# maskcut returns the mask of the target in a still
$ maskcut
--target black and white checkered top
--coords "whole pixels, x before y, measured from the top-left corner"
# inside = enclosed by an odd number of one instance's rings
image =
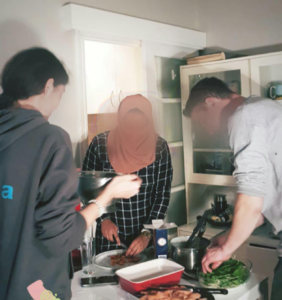
[[[106,219],[111,219],[111,221],[117,225],[119,232],[119,236],[122,242],[128,246],[135,238],[139,236],[143,228],[143,224],[147,224],[156,219],[164,219],[169,203],[172,178],[173,172],[169,148],[166,141],[158,136],[156,147],[156,160],[148,166],[134,173],[143,180],[139,193],[135,196],[129,199],[122,199],[117,205],[118,211],[114,213],[106,214],[97,220],[96,241],[96,250],[97,254],[102,252],[120,248],[116,244],[109,241],[101,235],[101,222]],[[115,172],[109,160],[107,152],[107,142],[108,132],[97,135],[94,138],[88,149],[83,165],[83,170],[94,170],[98,171]]]

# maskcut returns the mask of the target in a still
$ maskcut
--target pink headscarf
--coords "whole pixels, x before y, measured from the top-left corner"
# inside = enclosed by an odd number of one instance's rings
[[[155,161],[157,135],[155,132],[152,113],[152,106],[148,99],[139,94],[126,97],[120,104],[118,112],[118,126],[109,133],[107,144],[107,151],[110,162],[116,172],[121,173],[132,173],[146,167]],[[138,109],[145,114],[149,122],[150,129],[145,138],[136,145],[129,144],[123,134],[120,125],[125,115],[132,109]]]

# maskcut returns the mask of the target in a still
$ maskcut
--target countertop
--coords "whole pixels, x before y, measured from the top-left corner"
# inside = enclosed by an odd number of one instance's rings
[[[71,287],[73,295],[71,300],[125,300],[136,299],[123,290],[121,289],[120,285],[111,286],[111,285],[97,287],[87,288],[82,288],[80,285],[80,277],[88,277],[81,271],[77,271],[79,272],[75,272]],[[232,300],[255,300],[260,299],[261,295],[260,290],[264,290],[264,294],[267,295],[267,279],[265,276],[259,275],[252,273],[250,278],[248,282],[235,290],[231,292],[227,296],[221,295],[216,295],[215,298],[217,300],[221,300],[225,299]],[[113,273],[97,267],[96,276],[107,276]],[[181,279],[181,284],[200,286],[197,282],[192,280]],[[268,298],[264,295],[264,300]]]

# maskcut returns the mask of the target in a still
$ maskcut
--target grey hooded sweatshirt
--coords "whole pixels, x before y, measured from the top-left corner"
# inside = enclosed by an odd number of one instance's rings
[[[73,160],[70,139],[67,133],[58,127],[49,124],[38,111],[18,109],[12,109],[0,110],[0,299],[11,300],[19,299],[24,300],[31,300],[27,287],[38,280],[42,280],[45,288],[62,300],[71,299],[70,283],[73,273],[69,252],[81,244],[86,227],[85,219],[75,211],[75,206],[79,204],[79,199],[76,192],[78,184],[78,177]]]

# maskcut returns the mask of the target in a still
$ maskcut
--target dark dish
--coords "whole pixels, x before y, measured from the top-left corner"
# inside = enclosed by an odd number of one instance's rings
[[[81,171],[79,174],[79,180],[78,193],[81,198],[81,202],[85,205],[87,205],[90,200],[95,200],[105,188],[111,181],[114,177],[119,176],[120,174],[112,172],[87,171]]]
[[[203,290],[199,289],[195,292],[193,288],[187,288],[186,286],[178,285],[176,286],[171,286],[161,287],[151,288],[136,295],[137,298],[141,300],[155,300],[159,299],[172,300],[176,299],[179,300],[197,300],[195,299],[204,300],[214,300],[214,298],[212,294]]]

